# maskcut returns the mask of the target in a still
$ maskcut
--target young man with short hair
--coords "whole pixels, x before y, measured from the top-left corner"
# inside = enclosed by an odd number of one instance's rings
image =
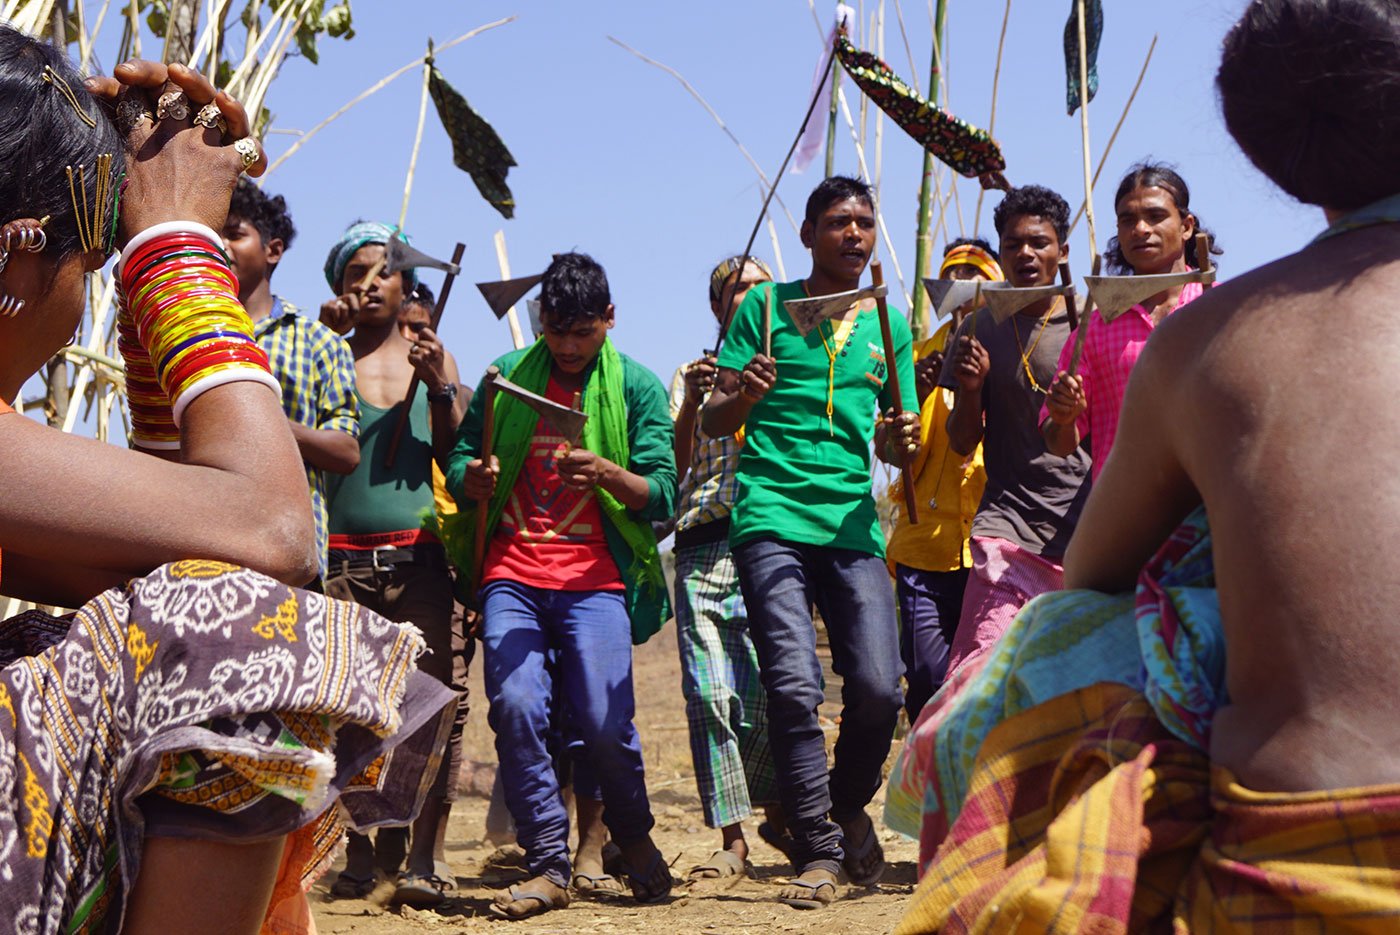
[[[670,614],[665,581],[650,521],[667,518],[675,504],[676,475],[665,389],[655,375],[616,350],[608,336],[615,316],[603,267],[584,254],[557,255],[541,281],[542,339],[495,361],[504,378],[566,407],[578,400],[588,417],[579,444],[570,446],[548,419],[504,391],[495,395],[492,451],[484,458],[482,443],[486,387],[478,388],[446,470],[449,490],[487,513],[486,555],[474,556],[471,543],[453,551],[470,592],[480,595],[484,676],[507,804],[515,821],[531,878],[498,898],[491,911],[504,918],[521,918],[568,905],[571,864],[568,850],[569,822],[549,746],[556,705],[562,705],[569,718],[569,734],[582,742],[589,779],[580,786],[600,788],[606,826],[625,856],[632,893],[639,902],[655,902],[671,892],[670,869],[649,836],[654,823],[648,800],[640,742],[633,720],[632,645],[656,633]]]
[[[1038,425],[1043,400],[1055,377],[1059,353],[1071,333],[1070,316],[1062,296],[1053,296],[1032,303],[999,324],[988,309],[973,313],[958,328],[953,351],[944,366],[938,385],[954,391],[954,405],[946,423],[952,451],[967,456],[981,443],[988,482],[971,529],[972,568],[947,670],[949,676],[963,663],[990,650],[1023,605],[1039,593],[1062,587],[1064,553],[1088,492],[1089,455],[1082,445],[1063,459],[1046,451]],[[1000,264],[1011,286],[1025,289],[1056,284],[1060,262],[1068,257],[1069,206],[1060,195],[1042,186],[1030,185],[1010,191],[993,212],[1000,243]]]
[[[235,188],[223,232],[224,245],[239,284],[239,299],[254,323],[254,338],[268,354],[271,371],[282,387],[282,402],[305,465],[311,491],[320,564],[319,588],[327,572],[327,519],[326,472],[342,475],[352,472],[360,462],[359,425],[354,359],[344,339],[319,322],[300,315],[297,308],[271,292],[270,279],[297,234],[283,196],[269,196],[244,176]]]
[[[874,824],[864,810],[878,789],[901,703],[897,622],[871,483],[871,441],[881,459],[900,466],[917,450],[918,419],[908,325],[901,314],[891,314],[895,360],[887,360],[873,300],[857,303],[802,336],[784,307],[785,300],[857,290],[874,247],[876,222],[870,187],[855,179],[834,176],[819,184],[808,200],[801,240],[812,251],[812,273],[802,281],[753,287],[736,313],[718,359],[719,376],[702,415],[703,429],[714,438],[745,430],[729,537],[768,700],[769,734],[798,877],[778,894],[797,908],[818,908],[836,899],[837,874],[843,869],[860,885],[877,881],[886,866]],[[834,668],[843,675],[841,727],[829,777],[824,737],[816,712],[824,697],[811,610],[815,600],[830,637]],[[764,354],[763,309],[773,295],[772,356]],[[891,367],[897,367],[904,398],[895,400],[888,384]],[[904,411],[896,423],[876,417],[897,407]]]

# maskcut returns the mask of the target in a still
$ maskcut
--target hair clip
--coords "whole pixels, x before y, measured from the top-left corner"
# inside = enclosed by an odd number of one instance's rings
[[[111,236],[108,217],[113,208],[114,195],[120,197],[120,188],[114,192],[111,176],[113,158],[110,153],[98,155],[95,170],[96,178],[95,204],[88,206],[85,166],[80,164],[75,171],[72,166],[67,166],[66,170],[80,243],[84,253],[101,249],[105,252]],[[78,190],[82,190],[82,202],[78,197]]]
[[[76,94],[66,80],[49,65],[45,65],[41,71],[41,78],[59,90],[74,110],[80,119],[90,128],[96,128],[96,119],[83,108]]]

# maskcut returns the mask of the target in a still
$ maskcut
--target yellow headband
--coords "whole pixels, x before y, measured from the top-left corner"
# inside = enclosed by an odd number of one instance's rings
[[[950,268],[960,265],[969,265],[978,269],[990,281],[1004,281],[1004,275],[996,259],[985,250],[973,244],[962,244],[949,251],[944,258],[938,275],[943,279]]]

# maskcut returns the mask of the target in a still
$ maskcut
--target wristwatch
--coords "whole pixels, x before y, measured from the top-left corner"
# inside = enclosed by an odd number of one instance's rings
[[[458,385],[454,382],[450,382],[445,384],[442,390],[436,393],[432,392],[427,392],[427,398],[430,403],[454,403],[458,395]]]

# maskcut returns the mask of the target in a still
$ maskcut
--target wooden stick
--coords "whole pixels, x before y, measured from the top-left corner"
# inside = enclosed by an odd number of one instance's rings
[[[763,355],[771,359],[772,353],[772,320],[775,302],[776,285],[768,290],[762,316],[763,344]]]
[[[500,375],[500,369],[493,365],[487,369],[483,383],[485,389],[481,454],[482,462],[489,471],[494,451],[494,404],[497,391],[494,379]],[[485,556],[488,515],[490,511],[490,499],[478,501],[474,535],[473,564],[474,562],[472,585],[479,589]]]
[[[882,294],[876,299],[887,372],[887,384],[891,391],[896,418],[903,414],[901,387],[886,298]],[[907,462],[900,468],[906,509],[911,524],[918,524],[918,513],[915,495],[913,473]],[[881,262],[874,258],[870,263],[873,284],[878,288],[884,284]]]
[[[1067,370],[1068,375],[1075,375],[1080,361],[1093,311],[1092,296],[1090,294],[1082,322],[1077,326],[1075,342]],[[1100,271],[1102,258],[1097,256],[1093,260],[1092,275],[1098,276]],[[1062,267],[1062,271],[1067,271],[1068,267],[1067,263]]]
[[[433,47],[430,39],[424,62],[424,73],[420,101],[420,106],[414,140],[407,172],[401,209],[398,224],[399,230],[403,229],[406,221],[410,199],[416,171],[416,167],[423,137],[433,58]]]
[[[402,437],[408,425],[410,413],[420,381],[416,370],[407,389],[403,407],[394,430],[384,462],[386,468],[393,467]],[[430,327],[436,333],[439,329],[441,318],[457,275],[447,273],[433,313]],[[455,247],[451,262],[459,267],[466,248],[460,241]]]
[[[387,255],[376,261],[371,267],[364,277],[354,286],[352,291],[362,296],[369,288],[371,284],[380,274],[383,270],[387,262]]]
[[[1123,126],[1147,72],[1159,37],[1155,33],[1136,82],[1102,154],[1092,180],[1096,186],[1119,133]],[[1072,234],[1085,210],[1086,205],[1082,203],[1069,227]]]
[[[1089,126],[1088,117],[1089,93],[1087,63],[1087,38],[1085,0],[1076,0],[1078,36],[1081,126],[1085,196],[1085,214],[1087,223],[1091,259],[1098,256],[1095,215],[1093,205],[1093,188]]]
[[[1210,237],[1203,232],[1198,232],[1195,237],[1196,256],[1199,270],[1204,274],[1212,272],[1213,264],[1210,253]]]
[[[500,229],[494,236],[494,242],[499,266],[503,281],[511,278],[509,262],[506,248],[504,230]],[[506,317],[511,333],[513,344],[516,349],[523,349],[526,345],[516,308],[512,306],[507,311]]]
[[[988,135],[994,135],[998,98],[999,80],[1003,58],[1004,48],[1011,9],[1012,0],[1006,0],[1005,10],[1002,23],[992,84],[991,105],[989,121],[987,129]],[[977,236],[980,225],[980,214],[985,191],[979,184],[979,191],[974,216],[973,237]]]

